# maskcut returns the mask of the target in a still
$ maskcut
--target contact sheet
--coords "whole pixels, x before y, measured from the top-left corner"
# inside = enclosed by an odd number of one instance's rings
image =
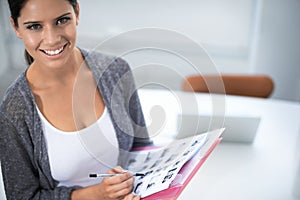
[[[207,140],[207,135],[205,132],[204,134],[198,135],[191,137],[175,140],[171,143],[165,147],[148,150],[146,150],[131,152],[127,161],[127,169],[131,171],[146,174],[140,177],[136,177],[133,192],[141,196],[141,197],[145,197],[165,189],[167,189],[185,163],[191,159],[201,148]]]

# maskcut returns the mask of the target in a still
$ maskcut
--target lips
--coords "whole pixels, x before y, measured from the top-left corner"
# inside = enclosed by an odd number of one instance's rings
[[[64,48],[68,45],[66,43],[65,45],[57,49],[49,50],[41,50],[42,52],[49,56],[55,56],[63,52]]]

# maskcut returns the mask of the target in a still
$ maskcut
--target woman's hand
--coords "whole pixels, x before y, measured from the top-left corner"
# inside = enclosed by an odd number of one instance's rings
[[[117,167],[107,172],[110,174],[119,174],[119,175],[108,178],[104,178],[102,182],[99,185],[99,192],[103,195],[104,199],[123,199],[126,195],[130,194],[133,188],[134,180],[133,176],[128,172],[125,172],[121,167]]]
[[[128,172],[124,171],[121,167],[116,167],[108,172],[108,173],[113,174],[119,174],[117,175],[112,177],[106,178],[104,178],[102,182],[96,185],[81,189],[73,191],[71,195],[71,199],[74,200],[78,199],[83,200],[85,199],[94,200],[138,200],[141,198],[137,196],[130,193],[133,191],[134,180],[133,176]]]

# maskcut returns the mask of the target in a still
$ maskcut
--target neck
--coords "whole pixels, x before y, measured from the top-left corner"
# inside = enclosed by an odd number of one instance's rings
[[[80,51],[76,48],[75,48],[72,55],[71,54],[67,62],[61,66],[53,67],[43,66],[40,64],[36,62],[32,63],[27,72],[27,77],[32,86],[36,86],[33,88],[41,88],[48,87],[52,85],[72,83],[76,78],[78,72],[83,63],[83,59]]]

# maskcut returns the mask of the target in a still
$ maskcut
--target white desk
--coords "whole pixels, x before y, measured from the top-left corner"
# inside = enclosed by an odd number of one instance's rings
[[[291,200],[298,199],[293,194],[296,172],[300,165],[299,159],[300,155],[300,104],[284,101],[269,99],[264,99],[230,96],[225,96],[225,106],[226,114],[245,115],[245,114],[261,116],[261,120],[255,140],[252,144],[233,143],[226,143],[222,142],[214,151],[186,188],[180,197],[183,200],[218,200],[222,199],[239,200]],[[189,98],[193,98],[192,94],[182,93],[173,93],[161,90],[139,90],[140,96],[146,119],[149,123],[151,119],[149,115],[152,106],[158,105],[165,110],[167,119],[165,125],[153,139],[158,144],[164,143],[173,136],[176,129],[176,115],[181,112],[180,107],[190,104]],[[211,97],[207,94],[196,94],[200,113],[207,113],[211,108]],[[185,112],[195,112],[195,108],[185,109]],[[154,116],[160,118],[161,113],[157,112]],[[178,106],[178,95],[182,100]]]

